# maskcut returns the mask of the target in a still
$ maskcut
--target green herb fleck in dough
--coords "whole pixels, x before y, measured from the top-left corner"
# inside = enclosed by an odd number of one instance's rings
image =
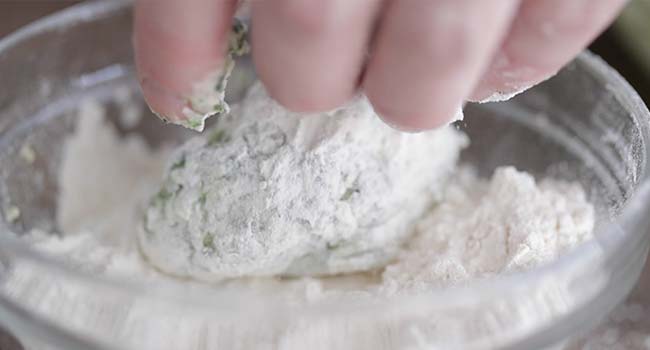
[[[215,131],[209,136],[207,145],[209,146],[213,146],[219,144],[227,142],[230,140],[230,136],[227,134],[225,130],[221,129]]]
[[[353,195],[357,193],[360,193],[360,190],[356,188],[347,188],[343,195],[342,195],[340,199],[341,201],[345,201],[349,200],[352,196]]]
[[[326,245],[327,250],[331,251],[334,250],[338,249],[341,245],[341,243],[334,243],[328,242]]]
[[[157,205],[158,206],[163,206],[173,195],[173,193],[169,192],[166,188],[162,188],[154,197],[153,200],[153,204]]]
[[[164,201],[167,200],[172,197],[173,194],[165,189],[162,189],[158,192],[157,197],[157,198]]]
[[[184,153],[179,160],[172,164],[171,169],[172,171],[177,169],[181,169],[185,167],[186,161],[186,157]]]
[[[205,122],[199,119],[189,119],[182,122],[182,125],[190,129],[197,129],[202,128],[202,127],[204,123]]]
[[[25,143],[21,148],[19,153],[22,158],[29,164],[33,164],[35,162],[36,158],[36,153],[32,146],[28,143]]]
[[[232,59],[227,59],[224,66],[223,70],[225,73],[220,76],[216,85],[215,84],[215,89],[217,92],[225,94],[225,91],[230,73],[231,73],[235,65],[235,61]],[[223,106],[224,102],[223,101],[215,105],[215,107],[219,106],[219,108],[226,108]]]
[[[232,31],[229,38],[229,54],[237,56],[241,56],[249,52],[250,47],[246,39],[246,35],[248,31],[247,26],[241,21],[236,18],[232,26]]]
[[[214,235],[210,233],[206,233],[203,237],[202,244],[205,250],[214,251],[215,248],[214,243]]]
[[[224,104],[225,103],[218,103],[213,106],[215,113],[220,114],[222,114],[226,112],[227,108]]]
[[[198,201],[201,206],[204,206],[206,204],[207,198],[207,194],[206,192],[202,192],[199,197]]]
[[[246,35],[248,30],[245,24],[238,19],[235,19],[232,26],[232,30],[229,37],[229,46],[221,76],[219,78],[215,88],[216,91],[225,95],[225,92],[228,80],[235,66],[235,57],[242,56],[248,53],[250,49],[249,45],[246,39]],[[221,114],[229,111],[229,107],[225,101],[222,101],[214,105],[213,114]]]
[[[16,222],[20,217],[21,216],[21,212],[19,208],[13,205],[10,205],[7,209],[5,213],[5,218],[7,222],[8,223],[12,224]]]

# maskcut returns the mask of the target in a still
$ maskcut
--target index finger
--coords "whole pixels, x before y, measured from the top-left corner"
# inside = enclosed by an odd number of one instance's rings
[[[162,118],[174,122],[181,122],[187,118],[182,112],[187,103],[187,97],[195,83],[202,80],[222,66],[233,16],[236,6],[237,0],[191,0],[187,1],[169,0],[137,0],[135,6],[134,38],[135,58],[138,75],[144,96],[151,109]]]

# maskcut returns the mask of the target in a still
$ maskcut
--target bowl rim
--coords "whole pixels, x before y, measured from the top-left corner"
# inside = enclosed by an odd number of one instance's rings
[[[650,178],[647,167],[647,160],[643,159],[643,168],[638,185],[622,208],[620,216],[605,229],[624,233],[620,235],[608,235],[603,239],[595,239],[584,243],[549,264],[529,270],[471,282],[464,285],[422,292],[415,295],[372,298],[365,300],[354,299],[349,302],[338,299],[333,303],[326,300],[299,306],[300,316],[325,317],[346,314],[389,312],[393,315],[418,313],[424,302],[428,304],[433,300],[447,308],[453,305],[465,305],[499,295],[520,285],[536,284],[573,269],[591,260],[585,257],[602,256],[605,244],[610,255],[624,241],[636,238],[640,242],[644,232],[625,231],[619,223],[621,217],[635,216],[646,209],[650,194]],[[95,275],[68,267],[59,260],[39,254],[22,240],[11,234],[0,233],[0,251],[6,251],[12,257],[64,276],[84,285],[103,288],[108,291],[126,295],[130,297],[162,300],[184,308],[190,307],[192,312],[206,312],[213,316],[216,309],[225,318],[243,316],[249,318],[255,315],[293,315],[289,311],[296,307],[272,296],[236,291],[215,291],[214,286],[206,285],[190,292],[175,285],[166,285],[162,288],[151,288],[150,284],[134,281],[127,281],[117,278]],[[105,0],[77,4],[36,21],[10,34],[0,41],[0,57],[6,51],[35,35],[84,22],[89,22],[108,16],[131,5],[130,0]],[[593,71],[595,76],[609,83],[613,94],[627,113],[637,115],[637,119],[645,122],[640,126],[646,137],[650,134],[650,113],[641,98],[627,82],[601,59],[585,51],[576,60]],[[0,292],[0,306],[11,301]],[[650,140],[644,138],[644,147],[650,155]]]

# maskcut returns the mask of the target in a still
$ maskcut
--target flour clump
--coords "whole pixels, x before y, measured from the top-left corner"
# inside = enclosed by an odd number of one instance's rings
[[[419,221],[416,228],[417,232],[404,249],[395,263],[387,267],[383,274],[385,292],[427,290],[434,286],[441,287],[510,272],[524,271],[554,260],[579,244],[593,237],[595,214],[593,206],[588,200],[580,184],[548,179],[537,183],[530,174],[518,171],[512,167],[498,167],[489,181],[480,179],[471,168],[461,167],[456,173],[455,180],[446,188],[445,199]]]
[[[460,151],[467,143],[466,137],[452,127],[416,134],[403,133],[392,129],[381,122],[366,99],[361,97],[346,106],[331,112],[305,116],[287,111],[271,99],[258,82],[251,89],[248,96],[203,137],[194,138],[178,149],[169,164],[163,186],[149,206],[139,239],[141,249],[152,264],[171,274],[209,280],[245,276],[282,275],[318,275],[367,270],[384,265],[396,255],[401,244],[409,235],[416,220],[440,197],[446,181],[456,165]]]

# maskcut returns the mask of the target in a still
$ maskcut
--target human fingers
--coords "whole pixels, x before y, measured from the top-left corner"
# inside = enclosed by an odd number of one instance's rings
[[[225,52],[237,0],[192,0],[188,1],[168,0],[138,0],[135,4],[134,38],[135,58],[139,79],[145,99],[155,113],[172,122],[182,122],[188,118],[183,112],[194,84],[221,67],[224,61]]]
[[[493,62],[472,94],[471,100],[498,100],[527,88],[553,75],[588,45],[614,18],[626,1],[621,0],[523,0],[509,32]]]
[[[376,110],[387,123],[404,130],[419,130],[433,128],[449,121],[459,110],[463,102],[489,62],[508,26],[518,1],[514,0],[488,0],[484,1],[462,0],[390,0],[387,5],[378,33],[363,85],[368,96]]]
[[[376,14],[380,4],[380,0],[327,0],[278,0],[274,1],[255,1],[252,5],[252,43],[253,57],[258,74],[271,96],[291,110],[305,112],[328,110],[343,104],[355,94],[366,56],[368,43]]]

